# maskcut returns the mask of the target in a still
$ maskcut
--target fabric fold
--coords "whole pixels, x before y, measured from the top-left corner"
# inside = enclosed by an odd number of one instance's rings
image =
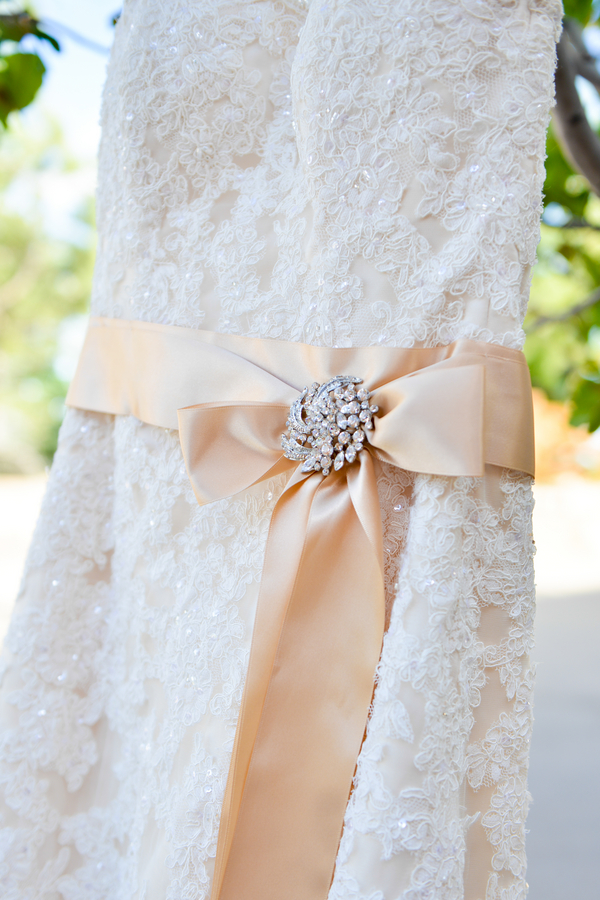
[[[249,665],[222,812],[211,900],[279,900],[293,889],[294,900],[325,900],[330,886],[347,800],[368,714],[384,630],[384,592],[381,524],[374,459],[408,470],[451,476],[482,476],[486,463],[533,472],[533,433],[530,380],[524,357],[518,351],[462,340],[448,347],[404,350],[378,347],[339,349],[232,336],[140,322],[93,319],[67,400],[70,405],[106,413],[134,415],[150,424],[179,429],[182,453],[199,504],[233,495],[278,474],[288,473],[288,482],[273,511],[266,548]],[[284,456],[281,441],[291,403],[305,386],[327,381],[337,375],[359,376],[379,407],[364,451],[350,464],[324,477],[321,472],[302,472],[299,463]]]
[[[180,441],[189,476],[198,501],[203,504],[237,493],[264,479],[290,469],[290,461],[282,456],[281,437],[288,411],[287,407],[264,404],[232,404],[216,406],[204,405],[183,408],[178,411]]]

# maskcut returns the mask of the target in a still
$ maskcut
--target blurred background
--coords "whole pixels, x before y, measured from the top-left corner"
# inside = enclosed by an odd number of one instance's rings
[[[597,647],[600,629],[600,0],[567,0],[556,81],[557,103],[548,137],[543,223],[526,327],[526,351],[535,388],[537,466],[535,526],[538,605],[536,658],[539,662],[535,728],[530,779],[534,802],[529,820],[530,900],[600,899],[600,777],[596,760],[600,744],[600,667]],[[6,628],[64,413],[64,399],[85,330],[95,248],[94,215],[95,163],[101,93],[120,0],[40,0],[33,6],[0,0],[0,640]]]

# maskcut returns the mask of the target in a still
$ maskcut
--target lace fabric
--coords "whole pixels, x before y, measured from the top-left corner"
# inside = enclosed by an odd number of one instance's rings
[[[277,2],[166,4],[129,0],[119,27],[105,95],[98,206],[100,241],[93,305],[95,313],[328,345],[447,343],[461,336],[521,347],[521,326],[539,231],[545,128],[552,99],[553,49],[561,11],[558,2],[448,2],[444,0],[314,2],[306,13],[300,5]]]
[[[464,336],[518,347],[538,233],[544,145],[561,6],[544,0],[401,0],[260,0],[256,2],[127,0],[117,31],[104,99],[98,202],[99,249],[92,305],[94,313],[327,345],[436,345]],[[0,886],[5,900],[203,900],[209,896],[220,810],[244,680],[270,513],[283,486],[281,478],[227,501],[199,509],[187,480],[176,435],[124,418],[68,412],[5,648],[0,714]],[[524,836],[528,747],[531,724],[533,587],[530,478],[490,468],[483,479],[447,479],[382,468],[379,477],[384,533],[388,622],[368,729],[349,802],[330,900],[520,900],[526,896]]]

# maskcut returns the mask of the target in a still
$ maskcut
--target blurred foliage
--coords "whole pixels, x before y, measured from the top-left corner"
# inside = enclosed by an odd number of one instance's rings
[[[577,19],[584,26],[595,19],[597,15],[596,3],[592,0],[563,0],[563,8],[565,16]]]
[[[545,207],[537,265],[534,271],[529,311],[525,323],[527,338],[525,349],[535,386],[540,387],[549,398],[570,403],[572,425],[585,425],[590,432],[600,427],[600,199],[592,193],[586,179],[574,171],[564,158],[551,125],[547,141]],[[600,10],[600,2],[595,4],[588,0],[565,0],[565,13],[586,25],[593,23]]]
[[[88,228],[89,240],[82,246],[50,236],[44,223],[42,194],[44,184],[69,177],[76,172],[76,165],[65,150],[59,133],[55,130],[38,139],[14,125],[0,140],[0,472],[33,472],[51,460],[54,453],[73,356],[76,352],[77,334],[84,327],[91,285],[93,263],[92,228]],[[83,220],[91,227],[92,207],[90,201],[80,212]]]
[[[31,104],[41,86],[46,69],[41,57],[36,52],[22,52],[18,49],[25,38],[33,37],[40,41],[49,43],[56,51],[60,51],[60,46],[56,39],[41,29],[38,21],[24,10],[17,13],[7,14],[0,13],[0,121],[6,128],[8,115],[12,112],[22,109]]]

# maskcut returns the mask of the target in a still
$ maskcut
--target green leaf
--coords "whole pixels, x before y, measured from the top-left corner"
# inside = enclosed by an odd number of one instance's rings
[[[595,285],[600,285],[600,262],[582,250],[580,250],[579,255],[588,273],[592,279]]]
[[[573,405],[573,410],[571,416],[571,423],[575,426],[585,424],[590,432],[595,431],[600,425],[600,385],[597,381],[582,377],[573,393],[572,399]]]
[[[0,121],[6,126],[8,116],[10,112],[24,108],[33,101],[42,83],[45,67],[41,59],[36,54],[26,53],[18,53],[5,57],[1,60],[2,66],[0,70]]]
[[[562,154],[551,127],[548,133],[546,150],[547,154],[546,165],[546,177],[544,187],[545,203],[557,203],[569,210],[577,218],[582,218],[589,198],[589,190],[583,190],[575,195],[567,189],[567,182],[575,173]]]
[[[0,41],[8,40],[18,43],[24,36],[30,32],[32,20],[30,16],[25,13],[20,15],[6,15],[0,16]]]
[[[61,50],[59,42],[52,36],[45,32],[41,30],[36,26],[34,30],[33,29],[31,33],[39,39],[44,40],[51,44],[58,53]]]
[[[581,24],[586,25],[593,16],[593,4],[592,0],[564,0],[564,14],[569,17],[577,19]]]
[[[4,15],[0,15],[0,41],[11,41],[17,43],[21,41],[23,37],[30,34],[51,44],[55,50],[60,51],[60,46],[58,42],[55,38],[43,31],[38,26],[38,21],[27,13],[19,13],[21,14]]]

